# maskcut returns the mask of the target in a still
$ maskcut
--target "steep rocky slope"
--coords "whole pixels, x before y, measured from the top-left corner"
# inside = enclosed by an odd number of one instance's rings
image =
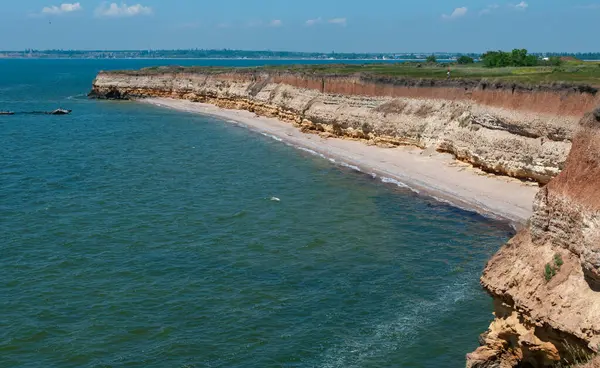
[[[173,71],[101,72],[93,83],[92,96],[113,99],[151,97],[170,97],[211,103],[221,107],[249,110],[260,115],[273,116],[297,125],[303,130],[363,140],[373,144],[393,146],[400,145],[411,145],[453,153],[457,159],[468,162],[486,171],[546,183],[560,172],[569,150],[577,121],[598,99],[593,88],[576,88],[567,86],[531,87],[468,81],[428,81],[367,76],[338,76],[320,77],[285,72],[239,71],[215,72],[183,69]]]
[[[545,367],[560,363],[576,361],[578,357],[598,352],[600,345],[600,109],[587,115],[582,119],[564,170],[538,193],[534,205],[534,214],[527,226],[492,258],[487,265],[481,280],[483,286],[493,296],[495,303],[495,319],[487,332],[481,336],[482,347],[467,356],[469,367],[507,367],[522,366]]]

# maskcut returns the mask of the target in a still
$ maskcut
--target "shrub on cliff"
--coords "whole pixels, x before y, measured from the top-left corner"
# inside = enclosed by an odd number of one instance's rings
[[[561,66],[563,62],[560,57],[554,56],[553,56],[548,59],[547,63],[552,66]]]
[[[457,63],[460,64],[470,64],[474,63],[474,59],[468,56],[464,55],[462,56],[461,56],[457,59]]]
[[[544,273],[545,279],[547,282],[551,280],[556,274],[556,269],[553,267],[548,263],[545,266],[545,271]]]
[[[555,264],[560,270],[560,268],[564,263],[564,262],[560,254],[556,253],[558,254],[555,254],[554,259]]]
[[[534,55],[529,55],[527,49],[515,49],[511,52],[497,51],[489,51],[482,55],[481,58],[485,67],[507,67],[511,66],[515,67],[532,66],[537,66],[539,62],[538,58]]]
[[[547,263],[545,266],[544,274],[546,281],[550,281],[556,274],[561,268],[561,267],[564,263],[564,262],[561,255],[557,253],[553,256],[554,265]]]

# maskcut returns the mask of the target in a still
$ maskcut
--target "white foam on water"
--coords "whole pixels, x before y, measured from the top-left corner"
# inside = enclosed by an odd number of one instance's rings
[[[344,162],[341,162],[340,165],[344,167],[349,168],[353,170],[358,172],[362,172],[362,170],[358,167],[354,165],[348,164]]]
[[[416,193],[420,193],[420,191],[414,188],[410,187],[410,186],[395,179],[387,177],[381,177],[381,181],[384,183],[390,184],[394,184],[400,187],[408,189]]]
[[[374,357],[384,357],[392,352],[413,345],[422,331],[428,330],[431,325],[453,313],[458,303],[472,295],[476,289],[467,287],[467,280],[475,278],[475,274],[464,274],[451,285],[447,285],[435,300],[418,302],[406,308],[398,308],[402,311],[390,320],[383,321],[375,325],[373,334],[366,336],[348,336],[343,343],[326,351],[323,357],[318,359],[317,366],[327,368],[361,367],[362,363]]]
[[[329,159],[331,161],[332,159],[327,157],[324,155],[320,153],[310,149],[304,147],[298,146],[293,146],[301,150],[309,153],[320,157],[325,159]],[[335,162],[334,160],[333,162]]]
[[[69,100],[72,100],[84,97],[87,95],[84,94],[76,94],[78,95],[69,96],[65,99]]]
[[[301,150],[320,157],[326,159],[332,163],[340,165],[340,166],[348,168],[358,172],[363,172],[359,167],[342,161],[338,162],[336,159],[324,155],[311,149],[300,146],[292,146],[294,147]]]
[[[269,134],[267,133],[261,132],[262,135],[273,139],[280,142],[282,142],[284,141],[280,138],[274,135]]]
[[[320,154],[315,151],[307,148],[306,148],[298,146],[296,147],[301,150],[315,155],[319,155]]]

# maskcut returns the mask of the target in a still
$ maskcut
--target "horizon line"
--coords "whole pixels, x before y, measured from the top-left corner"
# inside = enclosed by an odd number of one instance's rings
[[[339,52],[331,51],[327,52],[321,51],[300,51],[260,49],[246,49],[210,48],[206,49],[200,48],[186,48],[164,49],[38,49],[30,48],[19,50],[0,50],[0,53],[11,53],[38,52],[42,53],[57,52],[140,52],[161,52],[184,51],[242,52],[282,53],[288,53],[321,54],[327,55],[340,54],[364,54],[373,55],[412,54],[482,54],[489,51],[497,51],[499,50],[475,51],[391,51],[387,52],[369,51],[351,51]],[[528,51],[531,53],[556,53],[573,54],[600,53],[600,51],[577,51],[573,52],[563,51]]]

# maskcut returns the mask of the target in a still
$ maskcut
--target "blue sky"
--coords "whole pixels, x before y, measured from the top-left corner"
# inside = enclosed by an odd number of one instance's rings
[[[3,1],[0,19],[0,50],[20,50],[28,48],[95,49],[221,48],[337,52],[422,52],[445,51],[476,52],[497,49],[527,48],[531,51],[600,51],[597,22],[600,17],[600,0],[410,0],[301,0],[140,0],[121,2],[94,0],[65,1],[45,0]]]

